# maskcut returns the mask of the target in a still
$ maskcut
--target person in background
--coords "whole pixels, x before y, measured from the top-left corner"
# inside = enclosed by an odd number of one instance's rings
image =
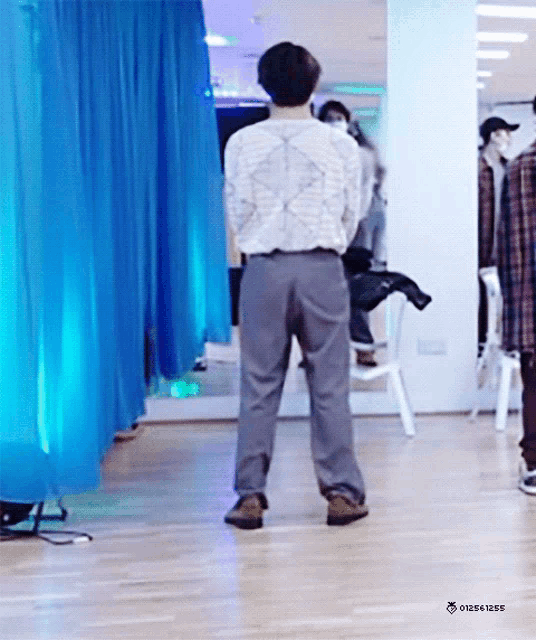
[[[350,134],[358,144],[361,156],[361,161],[363,169],[361,176],[360,188],[361,192],[361,218],[366,217],[371,202],[375,178],[374,176],[376,161],[376,153],[374,147],[371,145],[357,125],[361,137],[357,134],[356,125],[351,122],[351,114],[344,104],[338,101],[330,100],[323,104],[318,115],[318,119],[333,127]]]
[[[351,114],[344,104],[338,101],[330,100],[323,104],[318,113],[318,119],[321,121],[334,126],[342,131],[347,132]]]
[[[225,195],[229,221],[235,231],[239,250],[249,256],[241,284],[241,386],[234,488],[240,498],[224,518],[225,522],[243,529],[255,529],[263,526],[263,511],[269,507],[265,491],[273,450],[277,416],[289,360],[292,335],[296,335],[305,358],[305,372],[310,395],[312,456],[319,489],[328,502],[327,525],[345,525],[367,515],[364,481],[355,457],[349,398],[349,292],[341,258],[356,231],[360,214],[360,154],[354,141],[347,135],[313,118],[309,104],[322,69],[316,59],[304,48],[285,41],[265,51],[258,64],[259,82],[272,99],[269,119],[244,128],[232,135],[225,150]]]
[[[386,226],[386,200],[382,190],[383,183],[386,171],[384,167],[378,162],[375,168],[375,179],[373,187],[372,199],[366,217],[360,220],[357,233],[349,247],[364,247],[370,250],[372,254],[372,259],[371,270],[386,270],[387,262],[385,234]]]
[[[479,159],[478,181],[479,191],[479,268],[496,265],[497,253],[497,233],[500,210],[500,200],[502,184],[506,172],[507,160],[505,155],[511,143],[511,133],[519,128],[519,124],[510,124],[498,117],[490,117],[480,125],[480,135],[483,141]]]
[[[505,351],[516,351],[520,353],[523,388],[522,404],[523,436],[520,442],[522,461],[520,465],[518,487],[526,493],[536,495],[536,265],[535,247],[536,239],[536,139],[529,147],[507,165],[502,194],[497,242],[497,265],[503,299],[502,345]],[[506,131],[501,137],[508,140],[507,132],[517,125],[508,125],[497,131]],[[536,97],[533,103],[533,111],[536,116]]]
[[[349,250],[356,248],[364,248],[370,251],[371,259],[371,270],[385,271],[387,265],[385,236],[386,222],[385,210],[386,206],[386,201],[382,191],[382,186],[385,174],[385,168],[377,161],[375,169],[375,180],[373,188],[372,199],[366,216],[360,221],[356,235],[349,246]],[[368,366],[377,366],[373,347],[374,339],[370,329],[369,314],[365,311],[353,307],[351,313],[350,332],[352,341],[365,345],[371,345],[370,349],[361,348],[356,350],[357,364]]]
[[[319,119],[350,134],[358,144],[361,153],[364,170],[362,182],[360,186],[362,194],[362,215],[356,235],[352,240],[349,246],[353,249],[360,247],[365,248],[371,251],[373,260],[378,268],[380,262],[384,262],[385,201],[380,193],[384,170],[379,163],[376,150],[362,131],[357,121],[351,121],[350,112],[342,102],[329,100],[320,108]],[[352,340],[363,345],[372,345],[374,341],[369,325],[369,314],[361,309],[352,309],[350,330]],[[366,366],[376,366],[374,351],[364,347],[356,350],[357,363]]]
[[[498,117],[490,117],[483,122],[480,127],[480,135],[483,141],[478,164],[478,263],[479,269],[497,266],[497,240],[498,222],[500,214],[500,195],[507,164],[507,160],[504,155],[511,143],[511,132],[518,129],[519,124],[510,124]],[[478,328],[480,349],[485,344],[487,336],[487,308],[485,287],[479,278],[480,295]]]

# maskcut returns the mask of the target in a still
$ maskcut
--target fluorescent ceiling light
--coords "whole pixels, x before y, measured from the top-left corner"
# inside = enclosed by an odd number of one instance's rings
[[[477,89],[480,90],[484,89],[485,88],[485,84],[482,82],[477,82]]]
[[[507,59],[510,55],[509,51],[503,50],[477,50],[477,59],[489,59],[498,60]]]
[[[485,42],[492,43],[490,42],[513,43],[520,43],[525,42],[528,38],[528,34],[520,33],[494,32],[477,32],[477,40],[480,42]]]
[[[492,72],[491,71],[483,70],[478,70],[477,73],[477,77],[482,77],[482,78],[486,77],[490,77],[492,76]]]
[[[212,33],[213,32],[208,32],[205,38],[205,41],[208,46],[216,47],[220,47],[231,46],[235,45],[237,39],[233,37],[226,37]]]
[[[476,13],[481,16],[492,17],[510,18],[531,19],[536,19],[536,7],[532,6],[513,6],[497,5],[479,4],[476,8]]]

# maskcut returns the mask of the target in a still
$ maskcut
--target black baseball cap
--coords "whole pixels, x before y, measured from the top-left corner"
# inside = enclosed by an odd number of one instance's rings
[[[484,140],[488,140],[492,132],[499,130],[505,130],[514,131],[518,129],[520,125],[518,124],[509,124],[503,119],[499,117],[490,117],[481,124],[480,129],[480,135]]]

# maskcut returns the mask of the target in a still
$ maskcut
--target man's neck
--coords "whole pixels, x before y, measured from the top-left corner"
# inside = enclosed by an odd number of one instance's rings
[[[311,113],[309,101],[307,104],[294,107],[281,107],[271,103],[270,105],[270,118],[274,119],[289,120],[294,120],[313,119],[313,115]]]
[[[483,150],[482,154],[484,158],[490,166],[494,164],[498,164],[501,160],[502,156],[497,147],[493,143],[487,145]]]

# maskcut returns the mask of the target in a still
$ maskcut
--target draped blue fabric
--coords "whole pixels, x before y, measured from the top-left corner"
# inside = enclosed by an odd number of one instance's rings
[[[230,309],[218,140],[201,3],[197,0],[79,0],[46,0],[33,5],[6,0],[0,1],[0,216],[0,500],[34,502],[94,488],[99,483],[99,464],[116,431],[130,426],[145,409],[144,349],[150,345],[153,376],[180,379],[203,351],[204,341],[229,341]]]

